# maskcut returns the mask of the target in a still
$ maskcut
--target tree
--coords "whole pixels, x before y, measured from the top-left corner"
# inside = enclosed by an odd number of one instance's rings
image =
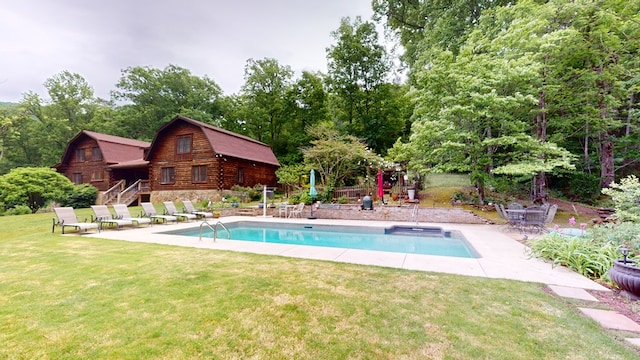
[[[567,2],[558,0],[542,2],[524,0],[508,6],[492,6],[485,9],[464,36],[464,41],[457,51],[442,51],[427,39],[413,46],[417,51],[411,65],[418,104],[415,113],[413,140],[422,143],[413,150],[429,153],[430,162],[454,160],[450,164],[476,164],[469,169],[455,168],[461,171],[470,171],[475,179],[490,178],[491,174],[504,173],[521,174],[537,167],[534,191],[536,197],[545,197],[545,168],[552,163],[558,168],[569,167],[570,157],[562,148],[583,155],[579,168],[589,171],[595,162],[590,159],[597,154],[603,186],[612,179],[613,150],[621,129],[621,113],[632,114],[637,104],[633,82],[638,76],[638,62],[632,54],[637,54],[639,46],[637,37],[639,5],[615,0],[603,2]],[[537,154],[539,159],[517,157],[510,139],[519,139],[518,146],[531,146],[524,154]],[[468,158],[454,157],[461,149],[468,152]],[[634,118],[626,115],[631,126]],[[542,152],[537,144],[544,145]],[[448,167],[437,165],[434,169]],[[473,139],[464,143],[463,138]],[[506,158],[511,164],[503,164]]]
[[[411,67],[429,48],[451,51],[455,56],[464,43],[468,34],[478,23],[483,11],[495,7],[512,4],[511,0],[431,0],[427,1],[407,0],[373,0],[372,6],[377,20],[384,20],[387,28],[396,32],[406,51],[403,58]]]
[[[289,119],[288,115],[285,111],[286,94],[290,87],[293,74],[291,67],[280,65],[276,59],[267,58],[260,60],[249,59],[245,67],[245,83],[242,87],[243,100],[251,111],[250,115],[246,120],[248,129],[253,137],[269,144],[276,148],[282,141],[282,133],[284,125]],[[273,151],[280,154],[280,151]]]
[[[405,130],[405,119],[397,108],[399,102],[395,99],[404,95],[400,88],[386,83],[391,66],[386,50],[378,41],[378,34],[374,24],[370,22],[363,22],[358,16],[352,23],[349,18],[343,18],[338,29],[331,34],[337,43],[327,49],[329,90],[332,94],[333,116],[340,130],[362,139],[377,152],[384,152]]]
[[[8,209],[20,205],[27,205],[31,210],[34,213],[48,202],[61,199],[66,193],[72,191],[74,185],[68,178],[52,169],[48,168],[25,167],[23,168],[14,168],[8,173],[0,177],[0,201]]]
[[[364,173],[368,167],[378,168],[382,167],[383,159],[369,149],[355,137],[348,135],[340,135],[336,130],[322,124],[311,128],[307,130],[317,138],[311,142],[312,146],[303,149],[304,161],[308,169],[315,169],[318,173],[321,186],[327,189],[342,185],[347,178],[352,177],[360,173]]]
[[[112,98],[116,101],[125,101],[118,111],[119,135],[144,140],[151,140],[158,129],[179,114],[195,118],[204,122],[210,122],[222,116],[219,110],[218,100],[221,94],[221,89],[215,82],[206,76],[201,78],[191,74],[189,70],[169,64],[165,69],[157,69],[149,67],[130,67],[122,71],[122,77],[115,87],[119,89],[112,92]]]
[[[51,166],[59,161],[68,141],[80,131],[85,129],[91,130],[90,125],[97,107],[92,88],[83,77],[77,74],[64,71],[46,80],[44,84],[51,99],[47,100],[32,92],[25,93],[19,105],[19,110],[8,143],[11,147],[11,156],[13,161],[21,166]]]
[[[295,164],[301,162],[303,158],[300,148],[308,145],[313,138],[311,134],[307,133],[306,129],[325,121],[329,120],[328,101],[328,95],[324,88],[322,74],[315,74],[307,71],[303,71],[302,75],[290,88],[285,97],[285,113],[289,114],[286,123],[283,124],[283,135],[280,143],[281,147],[279,159],[282,164]]]

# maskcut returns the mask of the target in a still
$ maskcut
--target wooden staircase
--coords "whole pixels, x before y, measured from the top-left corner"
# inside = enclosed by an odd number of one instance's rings
[[[139,196],[150,192],[149,180],[143,180],[139,179],[128,187],[125,188],[126,182],[121,180],[102,194],[102,202],[104,205],[117,204],[123,204],[130,205],[139,199]]]

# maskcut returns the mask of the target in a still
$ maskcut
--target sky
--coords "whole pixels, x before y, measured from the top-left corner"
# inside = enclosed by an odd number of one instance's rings
[[[124,69],[137,66],[146,66],[162,69],[171,64],[190,70],[193,75],[201,77],[207,76],[220,85],[225,95],[237,93],[244,82],[244,67],[248,59],[275,58],[282,65],[288,65],[299,75],[302,70],[326,72],[326,48],[336,44],[330,33],[338,28],[341,18],[361,16],[363,20],[371,20],[371,0],[185,0],[180,2],[164,0],[110,0],[104,1],[82,0],[4,0],[0,13],[0,102],[19,102],[25,92],[33,91],[48,99],[43,83],[64,70],[81,75],[93,88],[97,97],[109,99],[109,92],[115,89]]]

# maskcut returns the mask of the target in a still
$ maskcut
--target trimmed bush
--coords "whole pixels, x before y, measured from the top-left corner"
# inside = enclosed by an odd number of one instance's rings
[[[98,194],[98,190],[94,186],[87,184],[81,184],[73,187],[73,189],[62,198],[58,200],[62,206],[68,206],[76,208],[86,208],[91,206],[95,204]]]

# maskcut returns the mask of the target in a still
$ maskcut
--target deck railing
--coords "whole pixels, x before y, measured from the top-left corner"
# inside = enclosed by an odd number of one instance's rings
[[[120,192],[117,197],[117,203],[121,204],[125,204],[129,205],[137,199],[139,194],[142,193],[149,192],[150,188],[149,184],[149,180],[139,180],[134,183],[125,189]]]
[[[102,200],[104,204],[110,204],[114,202],[114,201],[118,199],[119,195],[124,189],[126,184],[125,180],[120,180],[114,185],[103,193],[103,200]]]

